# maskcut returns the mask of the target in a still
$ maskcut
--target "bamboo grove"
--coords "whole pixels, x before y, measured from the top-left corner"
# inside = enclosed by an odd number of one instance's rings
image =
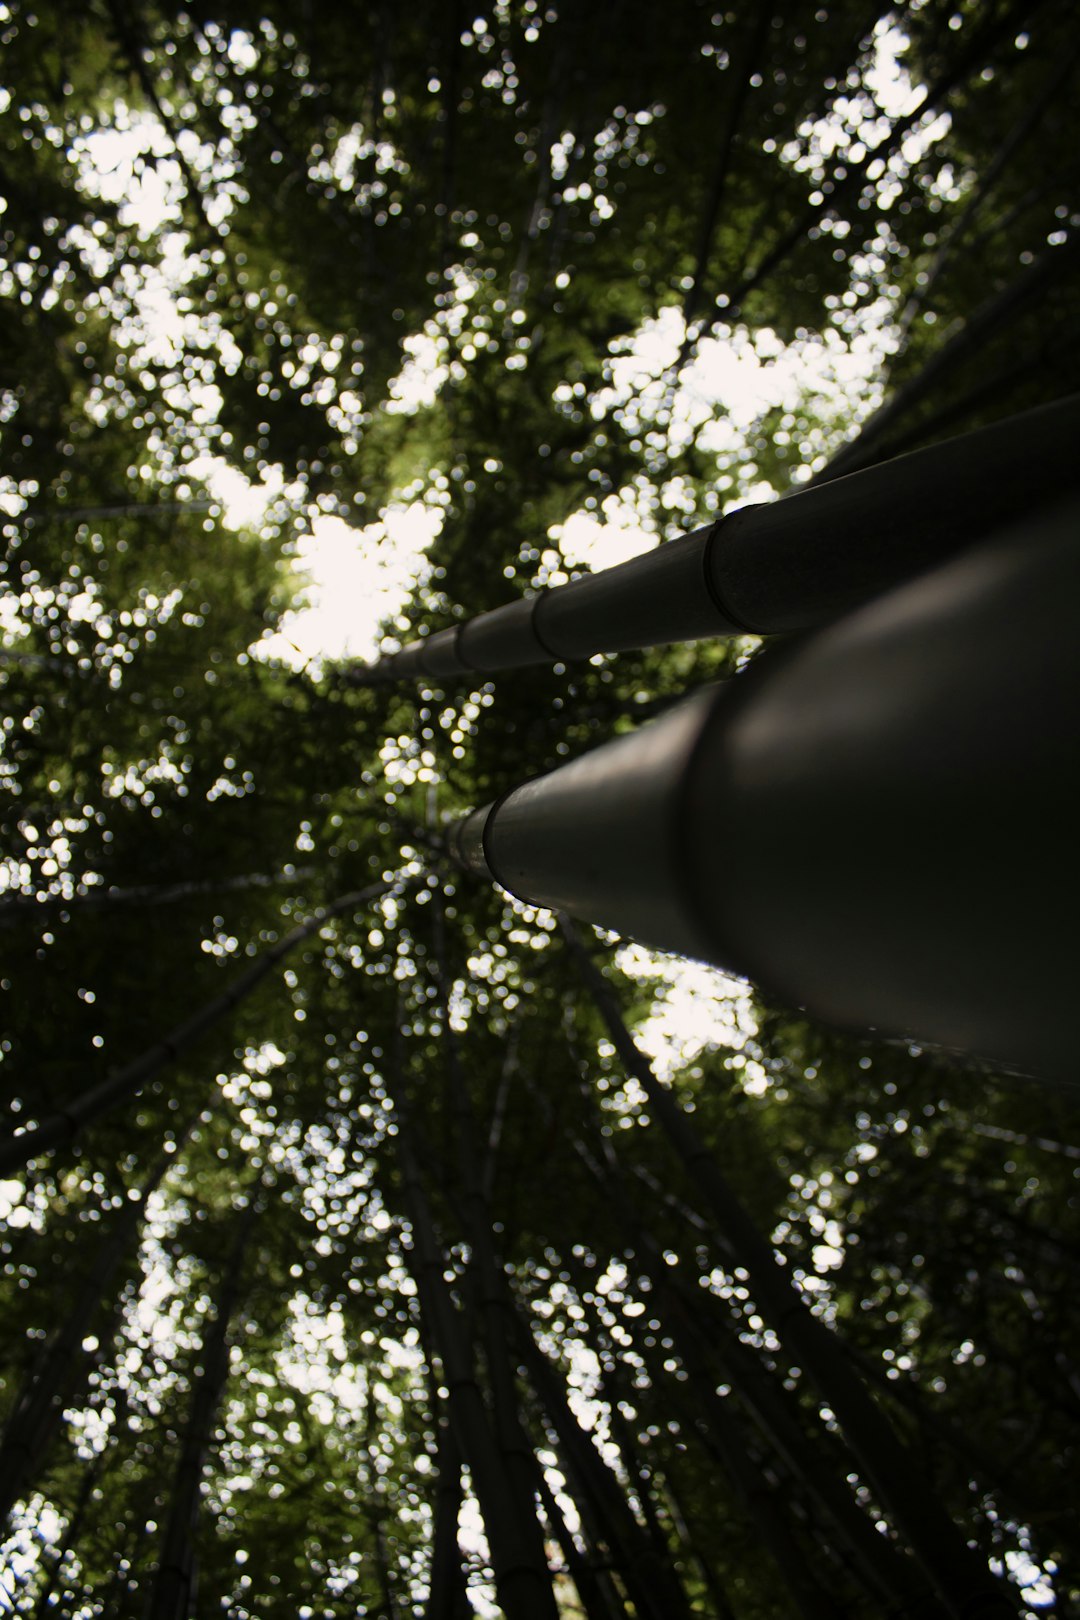
[[[1080,1442],[1080,1131],[1068,1061],[1050,1084],[954,1050],[836,1028],[746,982],[688,967],[499,889],[457,861],[469,812],[649,723],[703,684],[757,679],[759,642],[830,617],[793,586],[779,616],[606,641],[613,587],[583,541],[734,534],[781,536],[795,577],[816,530],[881,566],[868,594],[906,576],[913,486],[890,457],[935,467],[935,546],[1028,519],[1070,489],[1080,306],[1077,269],[1080,35],[1062,0],[734,5],[432,0],[419,6],[9,1],[0,7],[1,836],[0,1613],[54,1617],[603,1620],[1066,1616],[1080,1604],[1075,1488]],[[371,562],[367,593],[386,592],[380,644],[362,657],[285,657],[298,603],[294,559],[323,534]],[[564,589],[602,638],[531,660],[450,665],[484,615],[525,630]],[[1045,665],[1042,625],[1016,622],[993,649],[1001,680]],[[828,493],[846,473],[872,479],[884,529]],[[1020,928],[1001,998],[1026,1002],[1031,943]],[[1068,967],[1046,960],[1057,1030],[1068,1029]],[[407,552],[403,517],[428,538]]]

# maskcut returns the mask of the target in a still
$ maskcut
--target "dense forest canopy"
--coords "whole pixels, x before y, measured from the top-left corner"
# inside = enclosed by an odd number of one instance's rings
[[[736,674],[757,649],[753,638],[693,643],[449,685],[370,682],[348,657],[285,657],[299,589],[293,563],[333,523],[385,596],[384,650],[833,471],[861,467],[1065,395],[1077,374],[1080,31],[1065,0],[795,0],[781,6],[579,1],[341,3],[0,4],[2,884],[3,1096],[0,1611],[35,1616],[618,1617],[1067,1615],[1080,1603],[1075,1494],[1080,1438],[1080,1132],[1072,1095],[956,1056],[834,1032],[742,985],[559,920],[461,874],[441,849],[446,821],[653,715],[691,686]]]

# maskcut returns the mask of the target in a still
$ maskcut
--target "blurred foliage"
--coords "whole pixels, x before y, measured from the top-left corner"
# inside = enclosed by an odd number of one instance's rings
[[[639,721],[692,684],[733,674],[751,647],[687,646],[509,675],[471,692],[358,687],[347,664],[292,669],[259,650],[297,595],[289,559],[321,518],[342,517],[357,537],[391,509],[419,501],[442,525],[388,639],[407,639],[575,572],[563,525],[624,512],[659,541],[814,475],[845,445],[871,460],[1061,395],[1076,377],[1079,48],[1074,7],[1055,0],[829,1],[777,7],[507,0],[468,13],[455,4],[5,4],[0,7],[0,531],[2,1077],[6,1134],[53,1115],[154,1045],[319,907],[385,877],[386,897],[326,918],[206,1035],[86,1130],[3,1185],[0,1382],[7,1417],[63,1362],[48,1440],[35,1447],[0,1556],[0,1606],[39,1617],[146,1613],[190,1457],[203,1493],[177,1563],[193,1616],[490,1614],[496,1602],[479,1485],[447,1439],[455,1332],[510,1478],[525,1434],[559,1612],[567,1616],[885,1614],[820,1498],[754,1408],[759,1381],[906,1570],[915,1562],[718,1236],[639,1088],[627,1080],[550,919],[447,871],[436,851],[437,822]],[[1080,1134],[1070,1097],[939,1054],[843,1038],[718,979],[687,1023],[670,964],[595,942],[625,1006],[713,1156],[907,1442],[927,1485],[1032,1615],[1080,1605],[1077,1537]],[[705,362],[752,354],[771,386],[794,355],[808,378],[750,410]],[[587,1461],[575,1460],[521,1335],[530,1331],[576,1416]],[[224,469],[268,494],[265,518],[239,526],[220,495]],[[741,1491],[717,1437],[731,1423],[758,1488]],[[787,1525],[789,1561],[763,1543],[759,1498]],[[597,1515],[606,1479],[627,1506],[619,1533]],[[229,1376],[211,1390],[208,1347],[226,1334]],[[507,1433],[507,1368],[521,1432]],[[80,1299],[90,1325],[68,1343]]]

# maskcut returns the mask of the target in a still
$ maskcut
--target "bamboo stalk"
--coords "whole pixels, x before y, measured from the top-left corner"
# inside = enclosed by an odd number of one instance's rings
[[[1000,332],[1003,326],[1027,310],[1067,274],[1071,274],[1080,251],[1080,233],[1074,231],[1065,243],[1046,250],[1005,287],[990,297],[967,317],[914,377],[897,390],[861,428],[856,438],[840,449],[814,481],[817,485],[864,470],[877,457],[877,447],[891,428],[930,393],[933,387],[974,352],[979,351]]]
[[[135,1198],[127,1200],[116,1222],[97,1247],[93,1258],[75,1292],[73,1303],[58,1331],[48,1340],[16,1397],[0,1442],[0,1523],[6,1522],[28,1481],[33,1480],[41,1470],[63,1418],[64,1398],[72,1382],[82,1345],[116,1268],[136,1236],[144,1218],[147,1201],[160,1184],[173,1160],[164,1153]]]
[[[1044,510],[995,541],[861,608],[816,635],[769,652],[723,686],[699,690],[658,720],[513,789],[450,827],[446,845],[456,861],[529,903],[565,911],[635,939],[750,975],[778,1001],[836,1024],[968,1052],[1018,1073],[1076,1084],[1071,1008],[1078,960],[1071,894],[1077,875],[1071,807],[1080,792],[1080,655],[1071,606],[1080,587],[1080,505]],[[1008,664],[1000,656],[1005,641],[1039,647],[1039,656]]]
[[[563,932],[580,974],[594,1000],[625,1070],[644,1088],[651,1109],[690,1178],[713,1213],[717,1242],[732,1264],[747,1268],[760,1306],[833,1410],[853,1455],[953,1615],[962,1620],[976,1608],[988,1617],[1016,1615],[1013,1603],[966,1542],[942,1507],[926,1491],[924,1480],[888,1420],[855,1374],[835,1335],[809,1309],[792,1284],[782,1262],[734,1194],[715,1161],[670,1093],[660,1084],[627,1027],[610,986],[583,945],[574,926],[564,918]]]
[[[536,1557],[537,1522],[525,1523],[518,1511],[519,1499],[507,1478],[504,1458],[488,1416],[461,1321],[443,1277],[443,1262],[411,1138],[408,1109],[400,1088],[396,1102],[398,1155],[412,1224],[413,1244],[410,1263],[429,1333],[440,1358],[447,1387],[450,1419],[462,1456],[469,1466],[490,1546],[497,1594],[509,1620],[557,1620],[547,1561],[539,1568]]]
[[[531,1383],[557,1437],[567,1470],[574,1483],[574,1500],[587,1501],[640,1620],[662,1620],[686,1612],[686,1598],[675,1572],[657,1558],[631,1512],[619,1486],[588,1435],[581,1429],[566,1399],[562,1383],[535,1340],[518,1307],[518,1348],[526,1365]]]
[[[817,627],[975,546],[998,528],[1076,490],[1075,447],[1080,438],[1080,396],[1072,396],[968,434],[839,477],[914,399],[913,384],[838,455],[818,481],[769,504],[741,509],[626,563],[510,603],[417,642],[352,675],[357,683],[412,679],[440,682],[534,665],[710,637],[789,633]],[[1065,249],[1054,249],[1004,298],[995,299],[936,356],[921,389],[1005,315],[1006,304],[1026,303],[1064,263]]]
[[[591,1174],[606,1201],[613,1204],[658,1297],[666,1303],[666,1327],[685,1366],[693,1374],[696,1398],[702,1406],[694,1419],[713,1424],[718,1451],[742,1501],[771,1548],[786,1531],[776,1524],[777,1505],[767,1489],[758,1483],[729,1410],[714,1397],[717,1371],[728,1381],[774,1451],[804,1488],[808,1499],[821,1507],[839,1534],[840,1546],[849,1550],[853,1576],[884,1614],[918,1613],[931,1620],[937,1606],[914,1571],[873,1528],[804,1433],[786,1390],[775,1385],[750,1349],[741,1344],[730,1323],[702,1322],[702,1298],[692,1298],[666,1264],[653,1237],[644,1228],[626,1186],[625,1176],[608,1139],[599,1131],[592,1095],[582,1083],[581,1102],[600,1153],[600,1163],[573,1131],[565,1132],[571,1146]],[[816,1587],[794,1545],[791,1564],[779,1563],[783,1578],[792,1581],[792,1600],[814,1612]]]
[[[200,1503],[199,1487],[213,1441],[213,1428],[229,1376],[229,1334],[243,1300],[242,1275],[249,1241],[260,1206],[252,1199],[243,1210],[224,1274],[221,1293],[213,1321],[206,1328],[201,1354],[202,1370],[193,1390],[189,1416],[174,1476],[168,1514],[147,1611],[147,1620],[189,1620],[194,1607],[195,1579],[193,1537]]]
[[[448,1419],[440,1419],[437,1452],[437,1484],[428,1595],[425,1610],[425,1620],[467,1620],[472,1612],[467,1599],[458,1540],[458,1526],[463,1495],[461,1484],[461,1454]]]
[[[924,279],[909,298],[897,321],[902,341],[906,340],[916,316],[926,303],[954,250],[966,233],[1016,154],[1036,129],[1074,72],[1080,52],[1073,50],[1060,63],[1055,61],[1043,85],[1025,106],[986,168],[981,172],[962,211],[940,241]]]

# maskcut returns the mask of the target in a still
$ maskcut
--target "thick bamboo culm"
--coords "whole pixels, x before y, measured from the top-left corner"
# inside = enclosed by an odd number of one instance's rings
[[[998,539],[877,599],[813,635],[768,651],[735,680],[696,692],[655,722],[512,790],[449,828],[448,847],[460,863],[527,901],[555,908],[645,942],[745,973],[781,1001],[837,1024],[952,1047],[1034,1075],[1072,1079],[1077,958],[1075,805],[1080,801],[1080,653],[1074,610],[1080,595],[1080,501],[1044,510]]]
[[[1063,497],[1076,487],[1076,455],[1080,440],[1080,394],[977,431],[796,492],[770,504],[746,507],[617,567],[509,603],[429,636],[359,672],[365,681],[420,679],[437,681],[704,638],[752,633],[770,635],[813,629],[970,548],[998,526],[1022,519],[1033,505]]]

